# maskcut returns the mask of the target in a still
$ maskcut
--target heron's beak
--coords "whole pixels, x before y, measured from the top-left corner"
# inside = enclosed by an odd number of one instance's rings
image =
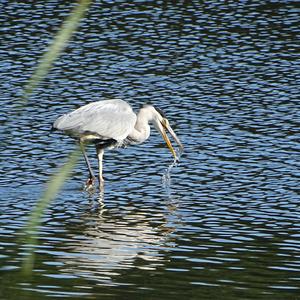
[[[180,148],[180,152],[183,152],[183,148],[184,148],[182,144],[177,136],[168,123],[167,125],[166,123],[165,127],[167,130],[171,135],[179,147]]]
[[[169,148],[175,159],[176,160],[178,159],[177,156],[176,152],[173,147],[170,140],[167,135],[166,130],[169,132],[174,139],[177,144],[178,144],[180,148],[180,152],[184,151],[183,150],[183,146],[175,133],[170,126],[171,125],[162,122],[158,124],[160,125],[158,129],[167,145],[168,149]]]

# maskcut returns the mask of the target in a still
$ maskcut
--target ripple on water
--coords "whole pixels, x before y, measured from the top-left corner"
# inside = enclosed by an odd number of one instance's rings
[[[19,298],[40,298],[41,294],[54,297],[86,298],[142,295],[153,297],[192,298],[197,291],[205,298],[212,298],[220,286],[228,299],[255,298],[289,299],[299,292],[299,197],[299,91],[298,87],[299,77],[297,57],[298,12],[294,2],[278,2],[224,3],[207,0],[205,4],[193,3],[142,2],[138,4],[122,2],[93,3],[87,17],[45,80],[30,98],[22,115],[15,115],[16,102],[39,57],[73,5],[37,1],[33,3],[9,3],[0,18],[2,24],[0,52],[2,57],[0,78],[2,111],[0,122],[5,143],[1,144],[0,190],[2,197],[0,204],[1,272],[12,287],[11,277],[16,278],[16,286],[24,292]],[[149,141],[137,147],[109,152],[105,155],[105,169],[106,189],[104,197],[85,193],[82,188],[87,175],[83,160],[79,162],[63,190],[46,211],[40,231],[40,242],[35,246],[36,260],[32,282],[16,276],[28,245],[19,246],[18,241],[23,235],[20,229],[26,221],[29,213],[44,190],[49,176],[64,162],[74,143],[69,138],[48,131],[56,117],[90,101],[114,97],[125,99],[137,110],[142,103],[151,102],[163,109],[186,148],[178,165],[171,167],[172,157],[157,134],[152,133]],[[92,165],[97,166],[93,147],[89,149]],[[15,296],[14,289],[5,291],[7,300]]]

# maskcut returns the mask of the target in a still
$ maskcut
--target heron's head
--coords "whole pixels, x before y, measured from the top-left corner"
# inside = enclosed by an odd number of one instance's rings
[[[151,119],[148,121],[151,121],[155,127],[160,133],[165,141],[168,148],[169,148],[175,159],[177,159],[176,151],[174,149],[168,136],[166,135],[168,131],[178,145],[181,153],[183,149],[183,146],[180,141],[179,139],[171,127],[168,120],[163,112],[158,108],[151,105],[146,104],[144,107],[145,108],[151,112]]]

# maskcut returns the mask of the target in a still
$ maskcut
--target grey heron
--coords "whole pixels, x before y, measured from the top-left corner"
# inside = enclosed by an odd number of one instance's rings
[[[133,111],[130,105],[125,101],[118,99],[112,99],[110,100],[104,100],[90,103],[79,108],[69,113],[60,116],[53,124],[53,129],[61,130],[68,135],[77,139],[84,156],[89,172],[89,178],[87,181],[87,188],[94,184],[95,177],[85,150],[85,145],[89,143],[95,144],[98,159],[99,171],[99,183],[100,189],[103,189],[104,182],[103,175],[103,159],[104,149],[109,148],[123,147],[128,145],[141,143],[150,137],[150,128],[149,123],[152,123],[161,134],[171,152],[177,161],[177,155],[166,133],[168,131],[182,150],[183,146],[169,124],[169,123],[162,111],[149,104],[145,104],[139,111],[137,116]]]

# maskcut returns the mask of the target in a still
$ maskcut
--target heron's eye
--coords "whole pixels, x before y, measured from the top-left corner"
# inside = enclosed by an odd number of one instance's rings
[[[169,121],[165,118],[164,117],[163,122],[164,126],[168,127],[169,125]]]

